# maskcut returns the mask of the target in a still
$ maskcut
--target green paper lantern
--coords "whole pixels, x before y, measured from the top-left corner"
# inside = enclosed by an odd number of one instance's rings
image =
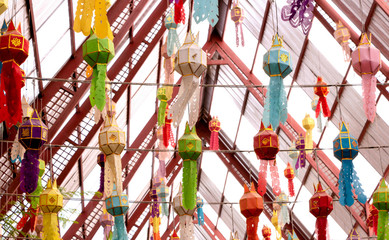
[[[168,99],[166,91],[166,87],[160,87],[157,91],[157,97],[160,101],[160,103],[158,113],[158,126],[162,126],[165,125],[165,119],[167,104]]]
[[[386,184],[384,179],[382,179],[379,187],[373,194],[373,204],[378,210],[379,211],[378,216],[377,239],[379,240],[388,239],[389,237],[388,225],[389,221],[388,221],[389,199],[389,190]]]

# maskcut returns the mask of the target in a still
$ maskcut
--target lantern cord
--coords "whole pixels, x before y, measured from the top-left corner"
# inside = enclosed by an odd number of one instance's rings
[[[314,151],[314,158],[316,163],[317,169],[317,173],[318,183],[320,183],[320,178],[319,169],[319,165],[318,161],[317,152],[315,148]]]
[[[337,98],[338,105],[340,117],[340,120],[343,121],[342,108],[340,102],[340,98],[339,94],[340,95],[338,91],[338,86],[336,86],[336,90]]]
[[[278,9],[277,5],[276,0],[274,0],[275,7],[275,11],[276,25],[276,31],[278,35]]]
[[[361,28],[363,34],[365,31],[365,24],[363,20],[364,16],[364,14],[361,0],[359,0],[360,9],[361,13],[361,20],[360,18],[361,24]]]

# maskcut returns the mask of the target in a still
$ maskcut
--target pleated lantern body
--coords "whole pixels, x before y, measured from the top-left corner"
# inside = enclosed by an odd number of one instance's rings
[[[104,179],[104,191],[106,196],[109,197],[111,196],[113,189],[113,184],[116,184],[118,196],[122,194],[122,168],[120,155],[124,149],[125,145],[125,132],[120,129],[117,124],[115,116],[111,117],[107,115],[105,118],[104,127],[99,134],[99,147],[102,152],[106,155],[106,159]]]
[[[276,156],[279,151],[279,142],[277,134],[273,130],[271,126],[265,128],[263,123],[261,123],[261,127],[259,132],[254,136],[253,147],[258,159],[260,159],[260,164],[258,183],[258,192],[262,197],[266,192],[266,185],[267,165],[270,165],[270,169],[272,178],[272,184],[273,192],[278,196],[281,191],[279,181],[278,171],[277,166],[275,162]]]
[[[388,220],[389,200],[389,190],[385,182],[385,179],[382,179],[379,187],[373,194],[373,205],[377,208],[378,212],[378,219],[377,236],[377,240],[385,240],[389,238]]]
[[[180,220],[180,234],[181,240],[190,240],[194,239],[194,226],[192,221],[192,217],[196,209],[195,208],[191,209],[188,209],[184,206],[183,201],[182,186],[181,183],[179,187],[179,191],[177,194],[173,199],[173,208],[177,215],[179,216]]]
[[[273,40],[272,45],[268,52],[264,55],[263,60],[263,68],[266,73],[270,78],[270,84],[267,92],[266,97],[263,116],[263,121],[264,125],[267,126],[271,124],[274,128],[278,127],[280,122],[285,123],[287,119],[288,114],[287,109],[287,99],[285,89],[283,83],[283,79],[292,72],[292,61],[290,53],[283,47],[282,43],[282,39],[277,34],[273,36]]]
[[[241,214],[246,218],[246,228],[248,240],[258,240],[257,229],[258,228],[259,216],[262,212],[264,208],[263,203],[263,199],[256,191],[253,183],[252,182],[250,190],[246,184],[244,186],[244,193],[239,202]]]
[[[339,185],[339,201],[341,205],[345,206],[352,206],[354,203],[354,193],[353,189],[354,187],[355,193],[358,197],[358,199],[362,204],[366,203],[367,199],[364,193],[358,177],[353,165],[352,160],[357,156],[359,152],[358,147],[358,141],[355,137],[350,134],[346,125],[343,121],[342,123],[339,135],[335,138],[333,142],[334,154],[335,157],[342,162],[342,166],[340,170],[339,179],[338,181]]]
[[[62,209],[63,205],[63,197],[57,188],[57,184],[55,180],[53,184],[49,178],[46,189],[42,192],[39,198],[39,204],[40,208],[43,213],[43,240],[60,240],[59,228],[58,223],[58,218],[57,213]]]
[[[24,86],[24,78],[23,80],[24,73],[20,66],[27,59],[29,51],[29,41],[21,33],[21,29],[20,24],[17,30],[11,20],[6,33],[0,36],[0,60],[2,63],[1,75],[0,108],[0,122],[6,121],[8,127],[22,122],[21,88]]]
[[[182,193],[183,201],[183,206],[188,209],[195,209],[196,205],[197,185],[197,159],[200,155],[202,151],[202,141],[198,136],[196,132],[196,128],[194,126],[191,131],[187,122],[184,135],[178,140],[178,150],[179,154],[183,160],[183,195]]]
[[[320,240],[330,240],[328,239],[327,238],[327,231],[328,225],[327,220],[327,216],[332,212],[333,208],[333,201],[332,197],[327,194],[323,189],[320,182],[319,181],[317,188],[315,186],[315,193],[311,198],[309,201],[309,212],[317,218],[316,223],[316,227],[317,239]]]
[[[93,68],[93,77],[90,90],[90,100],[92,107],[96,105],[99,110],[103,111],[105,104],[106,95],[105,94],[105,84],[107,68],[107,64],[112,60],[115,54],[114,45],[112,41],[108,38],[99,39],[92,31],[91,35],[82,46],[83,52],[83,57],[86,62]]]
[[[125,214],[128,210],[128,199],[127,195],[123,195],[118,193],[116,190],[116,185],[114,185],[113,190],[111,196],[106,198],[105,201],[106,208],[108,213],[110,213],[115,219],[115,227],[112,240],[127,240],[127,238],[128,240],[126,228],[125,230],[124,217]]]
[[[0,15],[5,12],[8,8],[8,0],[0,0]]]

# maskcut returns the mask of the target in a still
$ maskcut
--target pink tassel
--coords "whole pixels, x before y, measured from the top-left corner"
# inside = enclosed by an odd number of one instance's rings
[[[374,121],[376,114],[376,107],[375,96],[376,84],[377,80],[375,76],[368,74],[364,74],[366,75],[362,75],[362,81],[363,87],[362,85],[363,90],[364,108],[367,117],[370,122],[374,122]]]
[[[266,192],[266,182],[267,168],[267,164],[268,160],[260,160],[260,166],[258,180],[258,193],[263,197]]]
[[[217,150],[219,149],[219,145],[218,132],[216,131],[212,131],[211,133],[210,148],[208,149],[213,150]]]
[[[289,192],[289,194],[292,198],[295,194],[294,187],[293,179],[289,179],[288,182]]]
[[[278,168],[276,164],[275,160],[271,160],[273,161],[269,161],[271,175],[272,181],[272,185],[273,193],[277,196],[279,196],[281,192],[280,183],[279,179]]]

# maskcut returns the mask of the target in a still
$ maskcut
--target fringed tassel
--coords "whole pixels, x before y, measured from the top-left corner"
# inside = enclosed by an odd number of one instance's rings
[[[167,216],[169,215],[169,211],[168,206],[170,205],[166,202],[168,201],[165,197],[160,199],[162,200],[160,201],[165,202],[161,204],[162,215]]]
[[[183,195],[182,193],[183,201],[183,206],[187,209],[194,209],[196,206],[197,184],[197,163],[196,161],[188,160],[184,160],[183,167]]]
[[[89,97],[91,104],[92,107],[96,105],[97,108],[101,111],[103,111],[105,106],[106,93],[105,92],[105,85],[107,66],[106,64],[97,64],[94,69],[93,72],[93,77],[90,90],[90,95]]]
[[[365,113],[367,118],[370,122],[374,122],[374,121],[376,114],[376,101],[375,97],[376,85],[377,80],[375,76],[368,74],[364,74],[366,75],[362,75],[362,82],[364,106]]]
[[[271,176],[272,181],[272,185],[273,193],[277,196],[279,196],[281,192],[279,177],[278,168],[276,164],[275,160],[271,160],[273,161],[269,161]]]
[[[364,191],[359,180],[359,176],[358,178],[357,173],[353,165],[353,163],[351,163],[352,173],[352,183],[356,194],[358,198],[359,199],[357,200],[363,204],[365,204],[367,200],[366,194],[365,196]]]
[[[184,216],[180,216],[180,239],[185,240],[194,240],[194,225],[192,221],[192,217],[188,215],[182,215]]]
[[[373,216],[373,230],[376,236],[377,236],[378,230],[378,214],[377,214]]]
[[[59,240],[62,238],[60,238],[58,222],[58,218],[56,213],[44,213],[43,220],[43,240]]]
[[[389,239],[388,224],[389,224],[388,217],[388,212],[384,210],[379,210],[378,215],[378,219],[377,236],[377,240],[385,240]]]
[[[331,116],[331,112],[328,105],[326,97],[322,96],[320,96],[319,99],[316,110],[316,117],[317,119],[320,113],[320,109],[324,110],[323,111],[323,116],[325,117],[329,117]]]
[[[106,197],[110,197],[112,194],[114,186],[114,180],[115,178],[113,170],[111,170],[111,166],[106,161],[104,169],[104,192]]]
[[[305,166],[306,159],[306,155],[305,150],[300,150],[299,153],[295,166],[296,170],[299,168],[304,168]]]
[[[128,240],[126,228],[125,230],[125,227],[123,215],[120,215],[115,217],[115,225],[113,235],[113,240]],[[120,194],[119,195],[120,197]]]
[[[34,232],[36,227],[37,221],[38,219],[37,218],[39,213],[39,209],[38,208],[34,209],[30,207],[29,209],[30,221],[30,231],[33,232]]]
[[[305,139],[305,148],[308,149],[313,149],[313,140],[312,129],[307,129]],[[308,154],[309,153],[313,151],[312,150],[308,150],[310,151],[307,150]]]
[[[158,111],[158,126],[163,126],[165,123],[166,111],[167,103],[166,99],[160,99],[160,103]]]
[[[342,206],[352,206],[354,202],[353,194],[351,185],[352,181],[351,176],[352,178],[352,161],[350,160],[343,160],[342,163],[342,168],[341,168],[338,181],[339,185],[339,201]]]
[[[258,193],[263,197],[266,192],[266,184],[267,166],[267,160],[260,160],[260,165],[258,179]]]
[[[205,0],[205,2],[208,2],[208,17],[207,17],[209,24],[213,27],[215,27],[219,19],[218,17],[219,15],[218,0]]]
[[[212,131],[211,134],[210,146],[209,149],[212,150],[218,150],[219,148],[219,139],[218,135],[219,137],[218,131]]]
[[[321,111],[320,109],[319,115],[317,117],[317,126],[318,132],[322,132],[323,127],[322,126],[322,120]]]
[[[160,239],[159,229],[160,221],[161,221],[159,217],[155,217],[154,216],[152,225],[153,227],[153,234],[154,240],[160,240],[161,238]]]
[[[280,76],[275,77],[271,77],[270,84],[268,91],[266,95],[265,106],[263,120],[262,120],[265,126],[271,124],[275,130],[278,127],[280,122],[285,123],[287,116],[287,99],[282,77]]]
[[[106,165],[109,165],[110,170],[113,177],[113,183],[115,183],[117,188],[117,192],[119,196],[121,195],[122,191],[122,167],[120,155],[112,154],[106,156]],[[110,197],[112,193],[112,191],[110,195],[106,192],[106,197]],[[105,166],[106,169],[109,166]],[[113,190],[113,185],[112,188]]]
[[[159,160],[158,176],[163,177],[161,178],[166,177],[166,169],[165,160]]]
[[[100,186],[98,191],[103,194],[104,192],[104,181],[105,183],[104,178],[104,171],[105,173],[104,168],[106,167],[102,166],[101,168],[100,175]]]
[[[24,192],[31,193],[35,191],[37,187],[38,183],[39,173],[39,161],[38,159],[39,155],[39,151],[35,150],[26,150],[25,154],[24,155],[24,159],[22,160],[22,164],[20,172],[20,180],[21,182],[20,187],[23,193]]]
[[[239,47],[239,42],[240,44],[239,37],[239,24],[237,21],[235,24],[236,38],[236,46]]]
[[[291,197],[295,196],[294,186],[293,179],[288,179],[288,184],[289,194]]]
[[[177,32],[175,28],[170,28],[168,32],[167,41],[167,54],[169,57],[173,55],[175,50],[176,49],[174,48],[179,49],[180,45],[179,38]],[[169,71],[165,72],[165,80],[166,78],[166,74],[167,74],[171,75],[169,74],[173,71]],[[168,59],[166,60],[170,61],[172,60]]]
[[[320,240],[329,240],[328,224],[327,217],[318,217],[316,221],[316,229],[317,239]]]
[[[181,24],[185,24],[185,11],[183,7],[183,0],[177,0],[175,1],[174,10],[174,20],[176,24],[183,23]]]
[[[198,225],[203,226],[204,224],[204,214],[203,209],[204,208],[200,207],[198,208],[197,209],[197,213]]]
[[[285,224],[289,224],[290,222],[290,217],[287,205],[284,203],[282,203],[281,208],[281,210],[279,216],[279,220],[280,218],[279,222],[282,228]]]
[[[258,217],[249,217],[251,218],[247,218],[246,223],[247,239],[250,240],[259,240],[259,238],[257,234],[258,225],[259,219]]]
[[[25,148],[19,143],[18,138],[19,132],[17,132],[14,143],[13,144],[11,150],[11,159],[10,157],[11,163],[16,163],[16,162],[18,159],[20,163],[22,160],[22,156],[23,156],[25,152]]]
[[[346,62],[350,62],[351,58],[351,49],[350,49],[348,41],[342,41],[341,45],[343,50],[344,57],[344,61]]]
[[[170,144],[174,149],[175,145],[173,133],[171,127],[171,122],[173,122],[169,119],[165,118],[165,125],[163,127],[163,145],[167,148],[169,145]]]

